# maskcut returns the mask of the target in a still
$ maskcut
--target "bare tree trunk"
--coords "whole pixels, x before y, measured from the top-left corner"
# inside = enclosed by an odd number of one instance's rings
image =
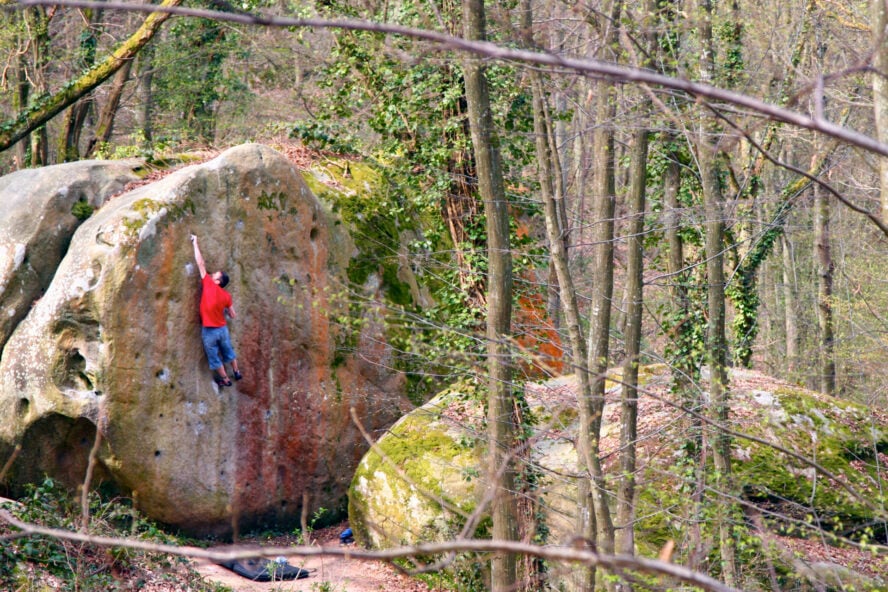
[[[783,301],[785,335],[786,361],[786,369],[788,374],[792,374],[797,371],[799,358],[800,337],[797,320],[797,288],[796,265],[794,259],[794,246],[784,233],[781,238],[782,252]]]
[[[756,275],[754,287],[759,292],[759,300],[757,311],[771,311],[776,297],[774,288],[778,283],[771,280],[775,270],[773,259],[780,256],[779,251],[780,239],[776,237],[771,248],[771,256],[760,264],[759,269]],[[764,369],[770,375],[775,375],[776,367],[768,361],[776,358],[772,355],[768,355],[768,347],[774,344],[773,333],[773,315],[769,314],[763,317],[760,312],[756,324],[756,333],[761,345],[761,349],[764,354],[760,358],[764,364]],[[751,210],[757,228],[767,228],[767,214],[763,202],[757,196],[752,198]],[[762,191],[767,195],[777,194],[777,190],[767,177],[763,175],[761,180],[757,185],[763,187]],[[759,360],[754,361],[750,355],[750,367]],[[740,338],[739,333],[735,333],[735,340]],[[750,343],[750,351],[753,345]]]
[[[464,65],[466,94],[473,147],[475,154],[479,189],[485,205],[488,247],[488,295],[487,327],[489,384],[488,391],[489,469],[490,485],[495,491],[492,507],[492,535],[495,540],[517,540],[517,515],[514,494],[514,468],[510,459],[514,442],[513,405],[511,390],[511,362],[508,341],[511,323],[512,267],[510,248],[508,210],[501,169],[498,140],[494,132],[486,76],[481,60],[469,56]],[[517,578],[516,555],[501,553],[494,555],[491,561],[491,591],[513,592]],[[483,0],[463,0],[464,35],[468,40],[484,40],[486,36]]]
[[[705,243],[708,313],[707,336],[708,363],[710,372],[709,390],[712,419],[720,425],[727,425],[729,418],[729,407],[727,387],[727,347],[725,330],[724,220],[723,206],[714,147],[704,140],[698,152],[703,184],[705,221]],[[723,579],[727,585],[735,587],[737,571],[735,544],[730,522],[729,502],[720,499],[717,503],[719,517],[718,522]],[[712,447],[715,470],[715,488],[729,497],[731,488],[730,437],[722,430],[717,430]]]
[[[831,254],[831,244],[829,219],[830,215],[829,199],[819,184],[814,184],[816,242],[815,246],[817,263],[818,279],[818,317],[820,333],[820,390],[825,394],[832,396],[836,394],[836,370],[834,352],[834,333],[832,308],[833,274],[833,264]]]
[[[690,273],[685,264],[683,251],[684,246],[680,231],[682,206],[679,200],[681,181],[679,155],[671,148],[663,180],[664,202],[664,222],[668,248],[666,261],[671,287],[670,291],[674,318],[681,319],[672,330],[672,340],[683,343],[693,338],[693,327],[689,326],[691,311],[689,284]],[[705,484],[705,464],[703,454],[702,423],[697,417],[689,417],[688,436],[694,446],[686,447],[689,459],[693,464],[694,476],[686,518],[688,531],[688,568],[699,570],[705,554],[701,530]],[[695,374],[694,366],[697,362],[688,354],[679,359],[673,361],[673,385],[685,404],[693,408],[700,408],[701,404],[697,389],[692,384],[692,378]],[[677,140],[674,134],[668,134],[666,140],[667,147]]]
[[[729,418],[729,406],[727,386],[727,343],[725,331],[726,302],[725,298],[724,249],[724,207],[719,175],[718,153],[719,149],[719,129],[708,112],[701,111],[700,127],[695,141],[703,191],[705,219],[705,248],[708,310],[707,329],[707,345],[709,370],[710,416],[717,424],[727,425]],[[731,479],[730,436],[723,430],[717,430],[712,447],[715,470],[714,488],[727,498],[716,503],[722,578],[728,586],[736,587],[737,576],[736,549],[731,522]],[[714,81],[714,42],[712,30],[713,10],[709,0],[700,0],[699,25],[702,50],[700,61],[701,77],[705,83]]]
[[[556,272],[565,324],[569,334],[571,363],[576,373],[579,386],[578,400],[581,426],[594,425],[593,416],[595,412],[587,354],[587,343],[583,335],[577,295],[569,267],[565,237],[567,230],[564,185],[558,177],[560,164],[555,135],[553,131],[542,79],[538,72],[531,75],[536,146],[542,200],[544,207],[547,234],[551,255],[551,265]],[[581,478],[578,489],[578,506],[580,535],[587,541],[595,541],[598,518],[602,509],[609,524],[610,515],[603,489],[592,484],[593,480],[603,484],[603,476],[598,453],[597,432],[581,428],[577,444],[580,468],[589,478]],[[595,567],[577,569],[575,582],[579,590],[593,590],[595,585]],[[530,26],[530,2],[524,2],[525,28]],[[610,545],[613,550],[613,532],[611,527]]]
[[[137,74],[138,84],[137,88],[138,102],[136,109],[136,123],[141,136],[142,148],[149,148],[152,142],[153,130],[152,114],[154,97],[152,84],[154,71],[153,59],[154,55],[154,45],[149,43],[139,54],[137,60]]]
[[[760,361],[756,359],[756,366],[761,368],[767,374],[771,376],[781,375],[785,376],[785,352],[783,348],[785,343],[784,329],[779,316],[781,296],[779,289],[782,285],[782,241],[778,238],[774,246],[774,256],[763,266],[761,288],[764,313],[761,325],[762,356]]]
[[[663,141],[667,162],[663,177],[664,210],[663,215],[664,229],[667,246],[666,269],[669,276],[670,293],[676,318],[684,319],[688,318],[689,310],[688,278],[689,274],[684,261],[684,242],[681,234],[683,206],[679,198],[681,187],[681,165],[679,153],[676,144],[679,140],[678,134],[670,127],[663,137]],[[664,0],[659,3],[658,30],[660,31],[658,45],[662,45],[665,56],[664,63],[668,65],[676,62],[678,49],[675,45],[676,40],[670,38],[677,28],[676,22],[679,11],[676,0]],[[692,375],[686,365],[694,363],[689,360],[684,360],[685,364],[680,365],[673,373],[673,380],[678,391],[685,391]],[[678,325],[673,331],[680,332],[686,328]]]
[[[612,553],[614,549],[614,528],[607,500],[603,471],[600,465],[599,450],[605,391],[605,378],[609,363],[609,345],[614,266],[613,254],[614,220],[616,197],[614,174],[614,133],[615,101],[613,85],[606,81],[597,81],[596,124],[593,141],[594,163],[594,243],[594,290],[591,303],[588,366],[592,374],[591,401],[581,404],[581,430],[589,435],[590,448],[588,455],[591,461],[591,494],[594,507],[595,537],[600,552]],[[618,35],[617,27],[622,6],[621,0],[614,0],[609,13],[610,18],[603,23],[607,30],[604,36],[605,47],[612,49],[616,46]],[[588,413],[583,412],[584,407],[588,407]]]
[[[664,220],[667,248],[667,257],[666,261],[667,271],[670,277],[670,282],[672,297],[676,305],[686,307],[687,289],[679,280],[684,266],[683,240],[680,233],[682,207],[679,201],[680,181],[680,165],[677,155],[671,150],[663,177],[664,207]],[[670,135],[665,143],[669,144],[674,141],[674,136]]]
[[[588,161],[589,148],[587,130],[589,126],[588,108],[591,103],[591,88],[589,92],[583,93],[586,97],[577,108],[572,121],[574,137],[573,145],[575,158],[574,189],[575,200],[573,204],[575,218],[578,222],[572,239],[574,244],[579,245],[581,253],[586,250],[588,242],[588,224],[586,214],[588,209],[587,198],[589,191],[589,178],[591,167]],[[580,266],[576,273],[581,274],[585,271],[585,257],[581,256],[579,260]],[[592,85],[591,81],[584,79],[579,82],[583,89]]]
[[[63,126],[64,130],[58,142],[58,160],[66,162],[77,161],[80,157],[80,152],[79,147],[82,131],[92,106],[92,102],[91,97],[84,97],[71,106],[66,116]]]
[[[568,136],[567,122],[560,117],[553,122],[549,110],[539,113],[535,110],[534,117],[545,117],[544,126],[548,149],[552,151],[546,174],[551,180],[555,195],[560,196],[559,206],[556,211],[559,216],[560,235],[565,248],[565,258],[570,249],[570,231],[566,200],[567,196],[566,188],[568,172],[570,168],[570,151],[561,147],[566,145],[565,140]],[[547,312],[556,331],[561,328],[562,306],[558,281],[559,274],[555,268],[554,260],[550,259],[549,268]],[[522,25],[528,40],[533,47],[532,22],[532,10],[527,0],[522,0],[523,18]],[[551,32],[549,46],[560,52],[563,48],[563,31],[556,29]],[[558,112],[564,112],[566,102],[563,92],[556,91],[553,96],[555,107]],[[539,77],[535,77],[532,85],[541,81]],[[537,151],[541,150],[538,135],[537,140]],[[544,95],[542,101],[546,100]]]
[[[63,127],[64,130],[58,141],[58,161],[74,161],[80,159],[80,139],[85,122],[93,104],[91,92],[83,97],[69,107]],[[83,9],[86,23],[80,37],[80,45],[79,58],[76,64],[78,71],[83,71],[93,67],[95,63],[97,39],[96,30],[103,14],[101,9]]]
[[[634,512],[638,394],[637,390],[640,355],[643,294],[643,242],[648,140],[648,129],[639,129],[635,134],[631,160],[631,174],[627,234],[628,267],[627,272],[627,305],[625,339],[626,348],[623,370],[620,481],[617,498],[617,522],[621,528],[617,531],[616,549],[618,553],[634,554]]]
[[[23,112],[27,107],[30,94],[30,83],[28,82],[26,53],[21,46],[28,43],[19,36],[18,41],[19,46],[16,51],[15,66],[15,92],[13,96],[13,108],[15,112]],[[16,164],[16,168],[22,168],[27,166],[27,154],[29,150],[30,142],[30,134],[25,134],[20,141],[15,143],[15,152],[14,159]],[[24,20],[24,15],[17,15],[17,18]]]
[[[638,394],[638,371],[640,362],[643,304],[644,238],[644,222],[646,203],[648,143],[649,129],[640,125],[634,134],[628,173],[629,181],[627,240],[627,260],[625,334],[625,357],[623,361],[623,380],[621,400],[620,477],[617,493],[617,523],[620,528],[616,531],[615,550],[619,553],[634,555],[635,489]],[[656,4],[655,0],[646,0],[643,7],[646,18],[640,24],[648,57],[656,50],[656,41],[653,23],[647,20],[655,18]],[[637,110],[642,118],[653,103],[643,92]],[[642,60],[641,66],[650,66],[650,57]],[[622,589],[631,591],[631,585],[627,583]]]
[[[673,388],[679,395],[682,402],[690,408],[702,409],[700,393],[692,382],[699,372],[699,360],[685,349],[696,339],[696,328],[690,298],[690,286],[692,270],[685,264],[684,243],[681,232],[684,206],[679,199],[682,181],[680,153],[676,143],[681,141],[679,134],[671,129],[664,134],[664,143],[667,154],[667,162],[663,177],[664,209],[664,229],[667,245],[666,269],[669,277],[673,324],[670,328],[671,340],[679,345],[680,354],[669,362],[673,365],[672,376]],[[688,485],[690,497],[685,516],[688,532],[688,568],[700,570],[706,554],[701,528],[703,520],[706,464],[702,421],[695,415],[686,418],[689,444],[685,446],[686,456],[694,471]],[[677,61],[679,41],[675,32],[679,30],[680,8],[676,0],[669,0],[659,3],[660,42],[667,64]]]
[[[819,333],[819,387],[822,393],[833,396],[836,394],[836,370],[834,352],[834,322],[832,309],[833,275],[834,269],[831,252],[830,219],[830,207],[828,195],[816,182],[813,186],[815,215],[815,257],[817,264],[818,287],[817,306]],[[822,76],[825,67],[824,56],[826,49],[826,41],[820,37],[825,34],[818,25],[817,31],[821,49],[814,55],[814,64],[818,74]],[[885,110],[888,114],[888,105],[881,105],[877,91],[881,90],[876,82],[874,88],[877,128],[879,124],[880,111]],[[812,160],[825,153],[822,141],[815,137]],[[813,99],[821,103],[819,108],[823,110],[824,97],[818,96]],[[875,48],[875,61],[879,63],[880,47]],[[877,72],[875,78],[877,82],[884,72]],[[880,24],[877,20],[874,24],[874,29]],[[884,29],[884,20],[880,23]],[[812,163],[811,170],[816,170]],[[821,170],[826,171],[825,164]],[[880,158],[880,163],[886,159]]]
[[[576,291],[569,268],[566,247],[563,238],[565,232],[558,209],[564,206],[563,196],[558,193],[558,185],[553,183],[552,175],[554,171],[553,159],[557,157],[550,144],[549,118],[547,112],[542,82],[538,73],[532,73],[532,82],[536,152],[539,165],[539,175],[552,268],[556,271],[562,309],[570,343],[570,364],[577,376],[580,400],[591,400],[591,382],[586,359],[587,345],[583,332]],[[580,432],[578,446],[580,464],[586,473],[593,463],[589,456],[590,444],[586,433]],[[591,589],[594,584],[594,568],[580,570],[579,587]],[[594,515],[591,502],[580,507],[580,514]],[[588,492],[589,488],[584,486],[583,491]],[[581,406],[581,415],[585,412]]]
[[[49,18],[44,7],[32,7],[25,10],[25,21],[29,34],[28,45],[31,61],[26,73],[30,87],[30,96],[35,100],[39,100],[47,91],[46,70],[49,64]],[[35,167],[49,164],[48,133],[44,124],[31,129],[29,150],[30,154],[29,165]]]
[[[886,37],[888,33],[888,7],[885,0],[870,0],[871,10],[871,21],[873,41],[873,94],[876,135],[879,142],[888,143],[888,43]],[[881,218],[884,223],[888,223],[888,158],[879,156],[879,185],[881,209]]]

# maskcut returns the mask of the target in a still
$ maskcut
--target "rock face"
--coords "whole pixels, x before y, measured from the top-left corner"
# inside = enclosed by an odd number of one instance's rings
[[[875,523],[884,524],[885,512],[879,508],[882,485],[888,477],[888,414],[846,401],[827,397],[751,371],[733,369],[731,389],[731,429],[754,438],[733,438],[733,474],[747,519],[762,529],[754,534],[784,552],[773,560],[792,571],[798,566],[781,562],[811,551],[811,540],[794,544],[792,537],[777,538],[769,527],[806,535],[805,521],[816,515],[819,528],[853,537]],[[351,485],[349,510],[350,524],[360,541],[378,549],[454,538],[488,493],[482,459],[487,446],[483,431],[484,408],[471,387],[449,390],[399,420],[361,461]],[[689,467],[685,453],[690,422],[671,401],[669,372],[665,366],[649,366],[640,371],[645,394],[639,400],[636,546],[637,554],[653,558],[667,541],[687,541],[687,531],[681,519],[687,513],[692,489],[681,476]],[[537,516],[536,530],[547,544],[571,544],[577,533],[577,438],[576,383],[572,376],[526,386],[526,400],[536,421],[525,466],[533,486],[525,492],[526,513]],[[619,471],[620,425],[619,386],[611,386],[605,410],[601,444],[609,491],[615,491]],[[801,458],[811,459],[830,473],[822,474]],[[828,552],[802,559],[821,563]],[[862,574],[884,573],[885,564]],[[875,578],[875,589],[884,589],[886,581]],[[559,582],[566,589],[573,589],[569,578]],[[679,547],[674,560],[681,563]],[[774,442],[781,450],[762,443]]]
[[[378,548],[453,538],[483,493],[478,479],[483,461],[483,446],[476,445],[477,428],[482,424],[482,407],[462,401],[460,391],[448,391],[400,419],[377,444],[380,453],[370,452],[363,458],[351,485],[349,510],[350,524],[362,542]]]
[[[110,195],[121,190],[127,183],[136,179],[136,171],[142,166],[140,161],[84,161],[40,169],[25,169],[0,178],[0,203],[4,212],[0,215],[0,352],[14,328],[26,315],[33,301],[41,296],[66,250],[74,232],[91,209],[100,207]]]
[[[22,450],[11,471],[12,483],[35,481],[45,471],[72,485],[82,481],[97,429],[101,435],[96,476],[133,495],[139,508],[150,517],[193,533],[223,534],[272,521],[279,525],[297,522],[305,499],[309,509],[342,507],[352,471],[367,447],[349,415],[352,409],[368,431],[389,426],[405,408],[402,376],[386,370],[378,323],[368,322],[357,335],[330,321],[348,310],[340,284],[352,246],[286,159],[268,147],[247,145],[229,150],[208,163],[187,168],[110,201],[79,228],[47,291],[9,339],[0,361],[0,439],[9,447],[20,442]],[[238,319],[229,323],[244,379],[231,388],[218,389],[212,380],[200,340],[198,275],[188,234],[197,234],[209,270],[226,269]],[[336,346],[348,340],[351,351],[339,351]]]

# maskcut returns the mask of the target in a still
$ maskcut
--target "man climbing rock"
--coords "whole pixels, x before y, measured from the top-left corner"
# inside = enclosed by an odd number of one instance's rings
[[[233,307],[231,295],[224,289],[229,281],[228,275],[220,270],[208,276],[196,235],[191,235],[190,239],[193,245],[194,256],[200,272],[201,284],[200,314],[202,325],[202,341],[215,382],[221,387],[233,385],[225,370],[225,364],[230,363],[234,379],[239,381],[243,376],[239,371],[235,352],[232,346],[226,320],[226,312],[231,319],[236,319],[236,313]]]

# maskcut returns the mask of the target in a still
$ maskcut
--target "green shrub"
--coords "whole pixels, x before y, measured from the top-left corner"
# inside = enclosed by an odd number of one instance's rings
[[[83,221],[90,217],[94,211],[94,207],[82,198],[73,204],[71,212],[77,219]]]
[[[56,539],[49,536],[41,535],[10,539],[0,546],[0,590],[102,590],[113,591],[139,589],[149,582],[170,581],[182,582],[189,590],[221,592],[219,587],[202,581],[185,558],[133,550],[123,547],[105,547]],[[78,530],[81,524],[80,501],[50,478],[46,478],[41,484],[27,486],[25,495],[16,502],[5,502],[0,505],[21,521],[46,527],[70,531]],[[165,533],[156,525],[140,516],[127,498],[102,499],[98,493],[89,493],[90,524],[86,533],[99,536],[135,538],[158,543],[175,544],[177,539]],[[8,527],[0,523],[0,537],[13,534]]]

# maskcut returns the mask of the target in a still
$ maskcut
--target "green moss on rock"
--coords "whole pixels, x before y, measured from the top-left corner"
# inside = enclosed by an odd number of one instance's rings
[[[447,422],[440,415],[441,406],[447,405],[453,395],[447,394],[435,399],[422,408],[400,420],[380,442],[362,460],[353,479],[349,494],[349,518],[360,541],[381,547],[414,542],[420,535],[438,539],[443,533],[457,530],[461,514],[468,514],[474,509],[475,499],[473,478],[480,461],[480,451],[471,445],[463,432]],[[380,514],[388,517],[383,525],[375,520]],[[378,527],[371,530],[370,523]]]
[[[392,191],[375,169],[367,164],[342,160],[330,160],[322,167],[318,166],[311,173],[303,175],[308,185],[318,197],[330,203],[335,213],[354,230],[353,235],[358,252],[351,260],[347,271],[350,282],[358,286],[363,286],[374,273],[380,279],[380,287],[390,301],[403,306],[413,306],[411,293],[408,285],[400,279],[400,262],[398,254],[401,249],[401,233],[413,227],[414,221],[406,214],[403,199]]]
[[[747,562],[745,573],[752,579],[769,577],[757,566],[766,552],[741,510],[758,508],[765,526],[791,537],[818,532],[822,540],[834,540],[841,536],[865,543],[873,540],[872,523],[884,518],[877,509],[885,504],[879,484],[885,480],[883,456],[888,448],[888,424],[880,424],[878,415],[861,406],[779,383],[767,387],[766,377],[738,369],[731,384],[732,430],[754,438],[733,437],[733,484],[731,493],[745,500],[733,509],[741,561]],[[636,551],[651,558],[669,541],[687,541],[694,523],[704,541],[718,540],[713,506],[712,455],[705,455],[707,474],[702,504],[696,506],[693,500],[699,477],[694,442],[687,434],[696,427],[677,407],[650,396],[641,398],[636,517]],[[573,401],[564,393],[576,388],[573,378],[561,377],[527,390],[528,403],[544,431],[533,434],[532,460],[542,473],[535,487],[550,543],[567,542],[575,532],[577,483],[575,442],[578,419]],[[436,458],[466,458],[464,445],[474,447],[474,458],[480,460],[487,449],[477,423],[466,422],[468,404],[478,404],[450,392],[403,419],[379,444],[380,451],[403,469],[409,480],[421,485],[435,469]],[[370,453],[362,463],[352,489],[359,504],[351,523],[380,524],[390,509],[373,498],[388,496],[396,477],[377,453]],[[366,540],[380,546],[446,537],[449,523],[438,505],[426,504],[419,530],[402,534],[401,540],[381,538],[368,531]],[[619,404],[609,403],[604,414],[603,446],[609,489],[615,489],[619,435]],[[662,365],[641,368],[640,381],[660,398],[669,398],[669,369]],[[413,521],[409,496],[402,495],[393,506],[391,522]],[[813,465],[758,440],[769,442],[811,460],[860,494],[855,496]],[[475,501],[476,489],[448,490],[441,488],[455,504]],[[441,425],[447,416],[463,418],[463,440]],[[773,555],[774,568],[792,581],[795,568]],[[676,561],[682,561],[686,549],[676,551]],[[620,385],[614,385],[610,394],[616,395]]]

